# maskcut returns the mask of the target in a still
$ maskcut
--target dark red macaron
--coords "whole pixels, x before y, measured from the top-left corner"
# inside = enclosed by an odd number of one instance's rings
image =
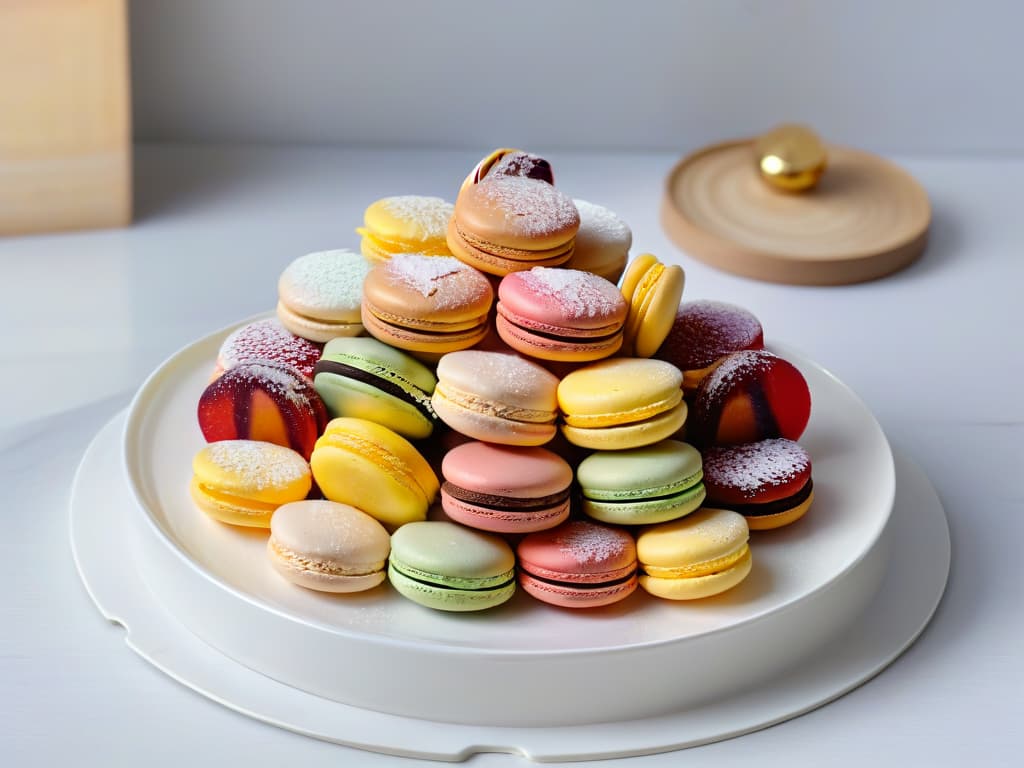
[[[323,402],[310,381],[295,368],[281,363],[264,361],[242,364],[228,370],[209,385],[200,397],[197,413],[200,428],[207,442],[237,439],[261,440],[292,448],[308,460],[318,437],[327,423],[327,412]]]
[[[695,394],[687,426],[688,441],[700,447],[744,443],[773,438],[799,439],[810,418],[811,400],[808,385],[799,370],[788,361],[765,350],[745,350],[728,355],[715,369],[702,380]]]
[[[743,514],[752,530],[765,530],[789,524],[803,516],[809,508],[813,499],[812,466],[810,457],[804,448],[797,443],[783,437],[736,445],[712,447],[702,452],[704,479],[707,496],[706,505],[730,509]]]
[[[683,388],[688,394],[694,391],[702,380],[723,357],[737,351],[762,349],[764,345],[763,330],[757,318],[745,308],[724,302],[707,300],[697,300],[680,304],[670,332],[653,357],[677,366],[684,374]]]

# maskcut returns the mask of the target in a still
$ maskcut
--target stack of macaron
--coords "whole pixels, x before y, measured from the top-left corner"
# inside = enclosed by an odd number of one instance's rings
[[[224,341],[210,383],[198,398],[198,425],[209,444],[195,454],[191,492],[197,507],[222,523],[269,529],[268,563],[298,587],[333,593],[357,592],[389,583],[399,594],[428,608],[458,612],[495,608],[520,591],[558,608],[595,608],[624,600],[639,589],[672,601],[711,597],[742,582],[751,569],[749,530],[773,528],[799,519],[811,502],[810,460],[797,442],[811,411],[806,383],[795,366],[763,349],[761,325],[747,310],[718,302],[682,302],[684,270],[645,253],[629,260],[632,232],[607,208],[570,197],[557,188],[550,163],[526,151],[500,148],[482,159],[461,184],[454,205],[435,197],[405,195],[380,199],[366,208],[359,249],[316,252],[290,262],[279,276],[276,317],[244,325]]]

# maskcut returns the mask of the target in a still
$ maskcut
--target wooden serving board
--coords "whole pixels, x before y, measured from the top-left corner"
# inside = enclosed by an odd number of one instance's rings
[[[875,279],[903,268],[919,257],[925,248],[931,215],[927,194],[915,179],[893,164],[868,152],[828,145],[828,168],[815,189],[802,193],[789,193],[774,189],[760,179],[751,139],[709,146],[682,159],[668,175],[661,222],[671,240],[689,255],[723,270],[766,281],[810,285],[847,284]]]
[[[131,160],[127,28],[125,0],[1,0],[0,5],[0,235],[122,225],[131,221]]]

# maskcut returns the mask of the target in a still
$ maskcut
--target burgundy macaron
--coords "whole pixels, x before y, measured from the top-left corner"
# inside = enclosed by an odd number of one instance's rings
[[[628,305],[617,287],[603,278],[588,272],[558,268],[536,267],[528,271],[514,272],[504,277],[499,285],[496,323],[498,334],[510,346],[523,354],[546,360],[573,362],[583,362],[601,359],[616,353],[622,345],[624,324],[628,313]]]
[[[554,527],[568,518],[570,507],[570,489],[573,479],[573,470],[567,462],[556,454],[543,448],[499,445],[481,442],[470,442],[455,447],[446,454],[442,463],[442,473],[445,479],[441,491],[442,507],[452,520],[474,528],[501,533],[528,533]]]
[[[552,529],[528,535],[518,544],[519,582],[524,591],[541,601],[561,607],[584,608],[608,605],[626,599],[638,586],[636,545],[633,537],[622,529],[582,520],[572,520]]]

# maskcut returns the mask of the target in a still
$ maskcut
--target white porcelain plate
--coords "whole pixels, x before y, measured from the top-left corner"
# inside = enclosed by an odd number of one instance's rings
[[[304,590],[283,581],[265,561],[266,533],[214,523],[194,507],[188,493],[192,457],[204,444],[196,420],[196,404],[210,377],[218,347],[230,328],[200,340],[173,356],[146,381],[129,409],[123,440],[126,483],[138,508],[129,515],[134,533],[137,568],[149,589],[175,620],[235,661],[294,688],[365,709],[453,723],[523,726],[584,724],[654,716],[705,703],[766,680],[831,639],[863,611],[884,575],[895,485],[893,461],[887,441],[872,414],[848,388],[817,365],[789,349],[773,348],[801,369],[812,392],[812,418],[801,441],[812,457],[816,500],[806,518],[787,528],[752,535],[753,571],[741,586],[719,597],[688,604],[659,601],[640,591],[614,607],[578,612],[546,606],[521,593],[503,607],[474,615],[434,612],[404,600],[387,585],[356,596],[334,596]],[[380,670],[388,669],[389,686],[381,686]]]

